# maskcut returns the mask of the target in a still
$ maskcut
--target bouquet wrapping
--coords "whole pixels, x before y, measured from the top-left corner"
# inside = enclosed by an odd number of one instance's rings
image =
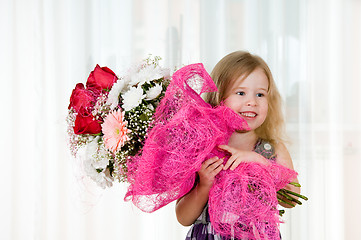
[[[228,238],[236,237],[238,239],[267,239],[278,240],[280,236],[279,231],[279,224],[281,221],[277,207],[278,203],[276,192],[288,184],[292,178],[296,177],[297,173],[279,164],[273,162],[268,166],[256,163],[242,163],[233,171],[230,170],[222,171],[217,175],[209,195],[209,209],[210,219],[216,232]]]

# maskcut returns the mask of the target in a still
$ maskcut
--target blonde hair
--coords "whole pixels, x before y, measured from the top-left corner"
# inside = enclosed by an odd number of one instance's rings
[[[223,100],[227,98],[226,94],[230,87],[232,87],[236,80],[242,76],[241,82],[242,81],[257,68],[262,69],[267,77],[269,82],[268,93],[268,111],[267,116],[263,124],[254,131],[258,137],[269,141],[273,144],[280,142],[284,142],[286,138],[284,130],[284,119],[282,111],[282,100],[273,78],[272,74],[268,66],[264,60],[258,56],[250,54],[249,52],[241,51],[237,51],[227,55],[218,62],[212,71],[211,76],[219,91],[205,94],[205,101],[209,103],[213,106],[219,105]]]

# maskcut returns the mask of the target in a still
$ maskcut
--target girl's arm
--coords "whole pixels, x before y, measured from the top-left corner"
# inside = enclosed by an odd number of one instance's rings
[[[203,162],[201,168],[198,172],[199,180],[198,184],[188,193],[176,201],[176,215],[179,222],[180,223],[185,226],[189,226],[194,223],[196,219],[200,216],[203,210],[207,203],[209,195],[209,192],[213,184],[214,179],[217,174],[223,169],[223,160],[216,157],[207,160]]]
[[[294,170],[293,163],[290,155],[287,149],[283,143],[278,143],[275,147],[275,152],[277,156],[277,158],[276,162],[290,169]],[[289,190],[296,193],[300,194],[300,187],[297,187],[290,184],[289,184],[285,186],[285,189]],[[280,203],[280,205],[286,208],[292,208],[293,206],[284,203]],[[298,183],[298,181],[297,177],[293,179],[290,181]],[[297,199],[299,198],[294,196],[292,196]]]

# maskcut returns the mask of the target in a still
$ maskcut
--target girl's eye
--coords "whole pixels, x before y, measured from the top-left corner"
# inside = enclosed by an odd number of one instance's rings
[[[244,92],[240,91],[242,92],[238,92],[235,94],[243,96],[245,95],[245,92]]]
[[[262,93],[257,93],[256,96],[259,97],[263,97],[265,95]]]

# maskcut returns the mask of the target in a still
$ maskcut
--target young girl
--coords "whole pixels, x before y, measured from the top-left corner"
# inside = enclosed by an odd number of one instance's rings
[[[293,169],[292,160],[283,142],[284,136],[283,130],[284,124],[281,106],[281,98],[274,81],[270,70],[266,63],[259,57],[243,51],[236,51],[222,58],[212,71],[211,76],[218,88],[218,92],[207,93],[205,100],[213,106],[217,106],[222,102],[245,119],[250,129],[249,131],[235,131],[231,136],[227,145],[221,145],[219,148],[230,153],[231,157],[225,163],[216,157],[205,160],[198,172],[197,180],[192,190],[176,202],[176,213],[178,221],[185,226],[193,225],[188,232],[186,240],[200,240],[225,239],[215,232],[210,222],[208,207],[209,193],[217,174],[226,169],[234,170],[241,162],[255,162],[267,165],[270,161],[274,161],[288,168]],[[299,193],[301,188],[287,185],[287,189]],[[293,207],[284,203],[282,206],[288,208]],[[299,182],[296,178],[292,182]]]

